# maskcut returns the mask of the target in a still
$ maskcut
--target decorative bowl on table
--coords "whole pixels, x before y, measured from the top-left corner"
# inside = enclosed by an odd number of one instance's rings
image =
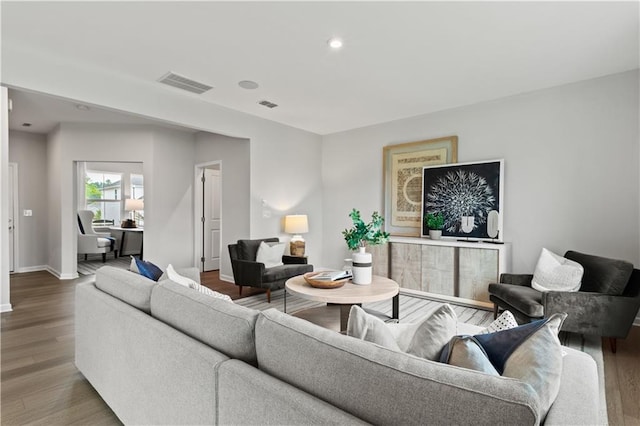
[[[345,277],[347,278],[337,280],[319,279],[314,279],[314,277],[318,276],[327,272],[328,271],[317,271],[315,272],[309,272],[304,274],[303,276],[306,282],[312,287],[317,288],[329,289],[342,287],[345,283],[349,281],[350,277]]]

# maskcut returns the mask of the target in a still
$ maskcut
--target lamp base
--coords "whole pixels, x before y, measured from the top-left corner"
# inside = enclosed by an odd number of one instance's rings
[[[121,228],[137,228],[136,222],[134,220],[130,219],[126,219],[121,222]]]
[[[294,236],[290,242],[290,255],[293,256],[300,257],[304,257],[305,253],[305,242],[301,237],[297,240]]]

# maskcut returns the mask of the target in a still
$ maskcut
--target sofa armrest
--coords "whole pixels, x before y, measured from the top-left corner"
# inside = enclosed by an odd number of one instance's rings
[[[236,285],[251,286],[260,286],[262,282],[262,278],[265,271],[265,264],[259,262],[236,259],[232,261],[234,276],[234,281]]]
[[[587,354],[571,348],[563,347],[563,351],[567,353],[563,358],[563,367],[561,375],[560,390],[545,419],[544,426],[553,425],[606,424],[608,419],[599,419],[599,391],[598,376],[596,364],[592,357]]]
[[[555,313],[565,312],[569,314],[562,326],[562,330],[585,334],[593,334],[605,337],[626,337],[632,325],[638,311],[640,299],[631,297],[619,296],[588,292],[564,292],[552,291],[542,293],[542,301],[546,318]]]
[[[532,274],[516,274],[504,273],[500,275],[500,283],[510,284],[515,285],[526,286],[530,287],[533,276]]]
[[[307,257],[294,256],[286,255],[282,255],[282,260],[284,264],[307,264]]]

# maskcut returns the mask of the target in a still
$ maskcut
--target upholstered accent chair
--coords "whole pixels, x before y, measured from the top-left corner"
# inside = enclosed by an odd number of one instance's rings
[[[567,251],[564,257],[582,265],[584,269],[581,286],[578,292],[569,292],[557,291],[541,292],[531,288],[532,274],[501,274],[499,283],[489,285],[490,300],[494,303],[494,317],[497,317],[499,310],[510,310],[521,324],[537,319],[549,317],[555,313],[564,312],[568,314],[561,330],[583,334],[599,335],[610,339],[612,352],[616,353],[616,338],[626,338],[640,307],[640,270],[634,269],[632,263],[571,251]]]
[[[280,289],[284,287],[286,280],[292,277],[313,271],[313,266],[308,264],[306,257],[298,257],[286,255],[281,256],[283,265],[266,268],[264,263],[256,261],[258,250],[261,242],[270,243],[279,243],[279,238],[264,238],[266,239],[238,240],[236,244],[231,244],[227,246],[229,251],[235,283],[239,288],[239,295],[241,295],[243,286],[266,289],[267,299],[270,304],[272,290]]]
[[[110,252],[114,253],[116,259],[118,256],[118,252],[115,248],[115,238],[111,237],[111,233],[96,232],[93,227],[93,223],[94,213],[89,210],[79,210],[77,214],[78,228],[77,254],[84,254],[84,259],[87,260],[87,254],[102,254],[102,261],[106,263],[106,254]]]

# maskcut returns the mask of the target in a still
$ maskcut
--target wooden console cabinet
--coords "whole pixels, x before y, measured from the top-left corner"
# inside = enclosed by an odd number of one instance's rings
[[[374,274],[389,277],[398,283],[403,293],[425,294],[437,298],[470,304],[476,306],[491,307],[487,288],[489,283],[498,282],[500,274],[511,271],[511,243],[499,244],[450,240],[433,240],[425,238],[391,237],[389,243],[381,246],[372,247]]]

